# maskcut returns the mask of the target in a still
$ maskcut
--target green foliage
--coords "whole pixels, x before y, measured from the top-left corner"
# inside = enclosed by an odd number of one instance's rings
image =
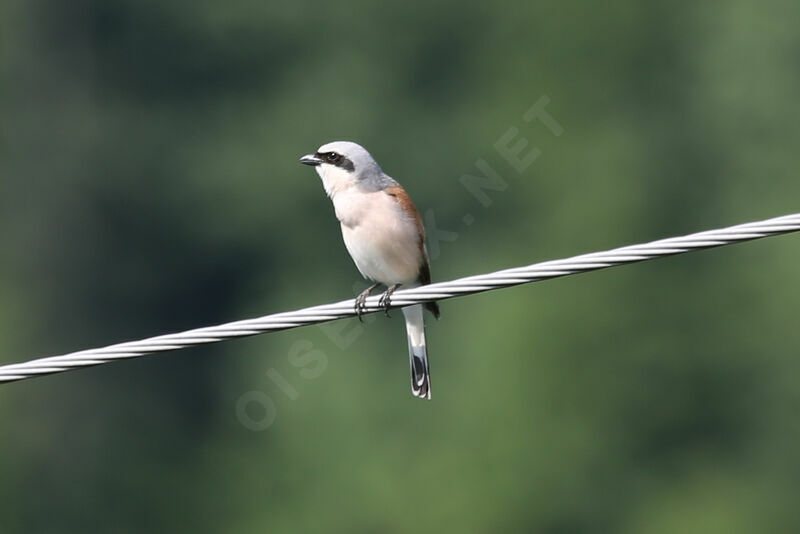
[[[0,190],[0,362],[5,363],[347,298],[361,282],[344,249],[333,213],[314,172],[296,163],[299,156],[332,139],[362,142],[447,234],[434,244],[433,277],[438,280],[794,212],[800,197],[799,5],[782,2],[513,2],[271,3],[162,0],[8,0],[2,7]],[[797,532],[800,493],[800,398],[798,236],[789,236],[444,302],[442,321],[428,325],[434,401],[422,403],[410,396],[401,314],[274,334],[0,387],[0,532],[86,532],[105,524],[120,532],[726,532]],[[485,159],[507,185],[484,206],[459,182]],[[542,154],[520,173],[493,146],[512,127]],[[544,95],[564,135],[522,115]],[[325,367],[299,367],[297,356],[315,350]],[[272,422],[264,431],[250,430],[242,421]],[[248,391],[261,400],[236,410]]]

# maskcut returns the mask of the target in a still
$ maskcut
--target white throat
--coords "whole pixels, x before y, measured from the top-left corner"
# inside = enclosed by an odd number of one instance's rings
[[[356,185],[356,181],[355,176],[351,172],[329,164],[323,164],[316,167],[316,170],[320,177],[327,195],[332,198],[337,194],[350,188]]]

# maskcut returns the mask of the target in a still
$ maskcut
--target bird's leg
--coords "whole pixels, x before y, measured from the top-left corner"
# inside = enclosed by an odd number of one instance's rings
[[[371,292],[378,287],[381,283],[376,283],[366,289],[362,292],[356,297],[355,302],[354,310],[360,322],[363,322],[362,315],[364,312],[366,299],[370,296]]]
[[[388,311],[391,305],[391,296],[394,292],[402,284],[394,284],[389,286],[380,298],[379,305],[383,306],[386,317],[390,317]]]

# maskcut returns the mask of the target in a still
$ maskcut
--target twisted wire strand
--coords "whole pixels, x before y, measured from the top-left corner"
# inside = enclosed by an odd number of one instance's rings
[[[393,294],[391,301],[393,309],[434,300],[441,300],[615,266],[777,235],[800,231],[800,213],[677,237],[550,261],[408,289],[400,289]],[[336,320],[354,316],[354,299],[234,322],[221,325],[201,328],[57,356],[41,358],[22,363],[0,366],[0,383],[10,382],[162,352],[177,350],[194,346]],[[366,299],[365,314],[383,311],[378,295]]]

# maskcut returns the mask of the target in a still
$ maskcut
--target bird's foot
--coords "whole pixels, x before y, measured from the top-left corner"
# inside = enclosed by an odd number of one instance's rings
[[[379,305],[383,307],[385,315],[389,318],[389,309],[391,305],[391,296],[394,292],[401,284],[394,284],[389,286],[386,291],[382,295],[379,301]]]
[[[363,322],[362,316],[364,312],[366,304],[366,300],[370,295],[372,291],[377,288],[381,284],[376,283],[366,289],[359,294],[355,299],[354,311],[360,322]]]

